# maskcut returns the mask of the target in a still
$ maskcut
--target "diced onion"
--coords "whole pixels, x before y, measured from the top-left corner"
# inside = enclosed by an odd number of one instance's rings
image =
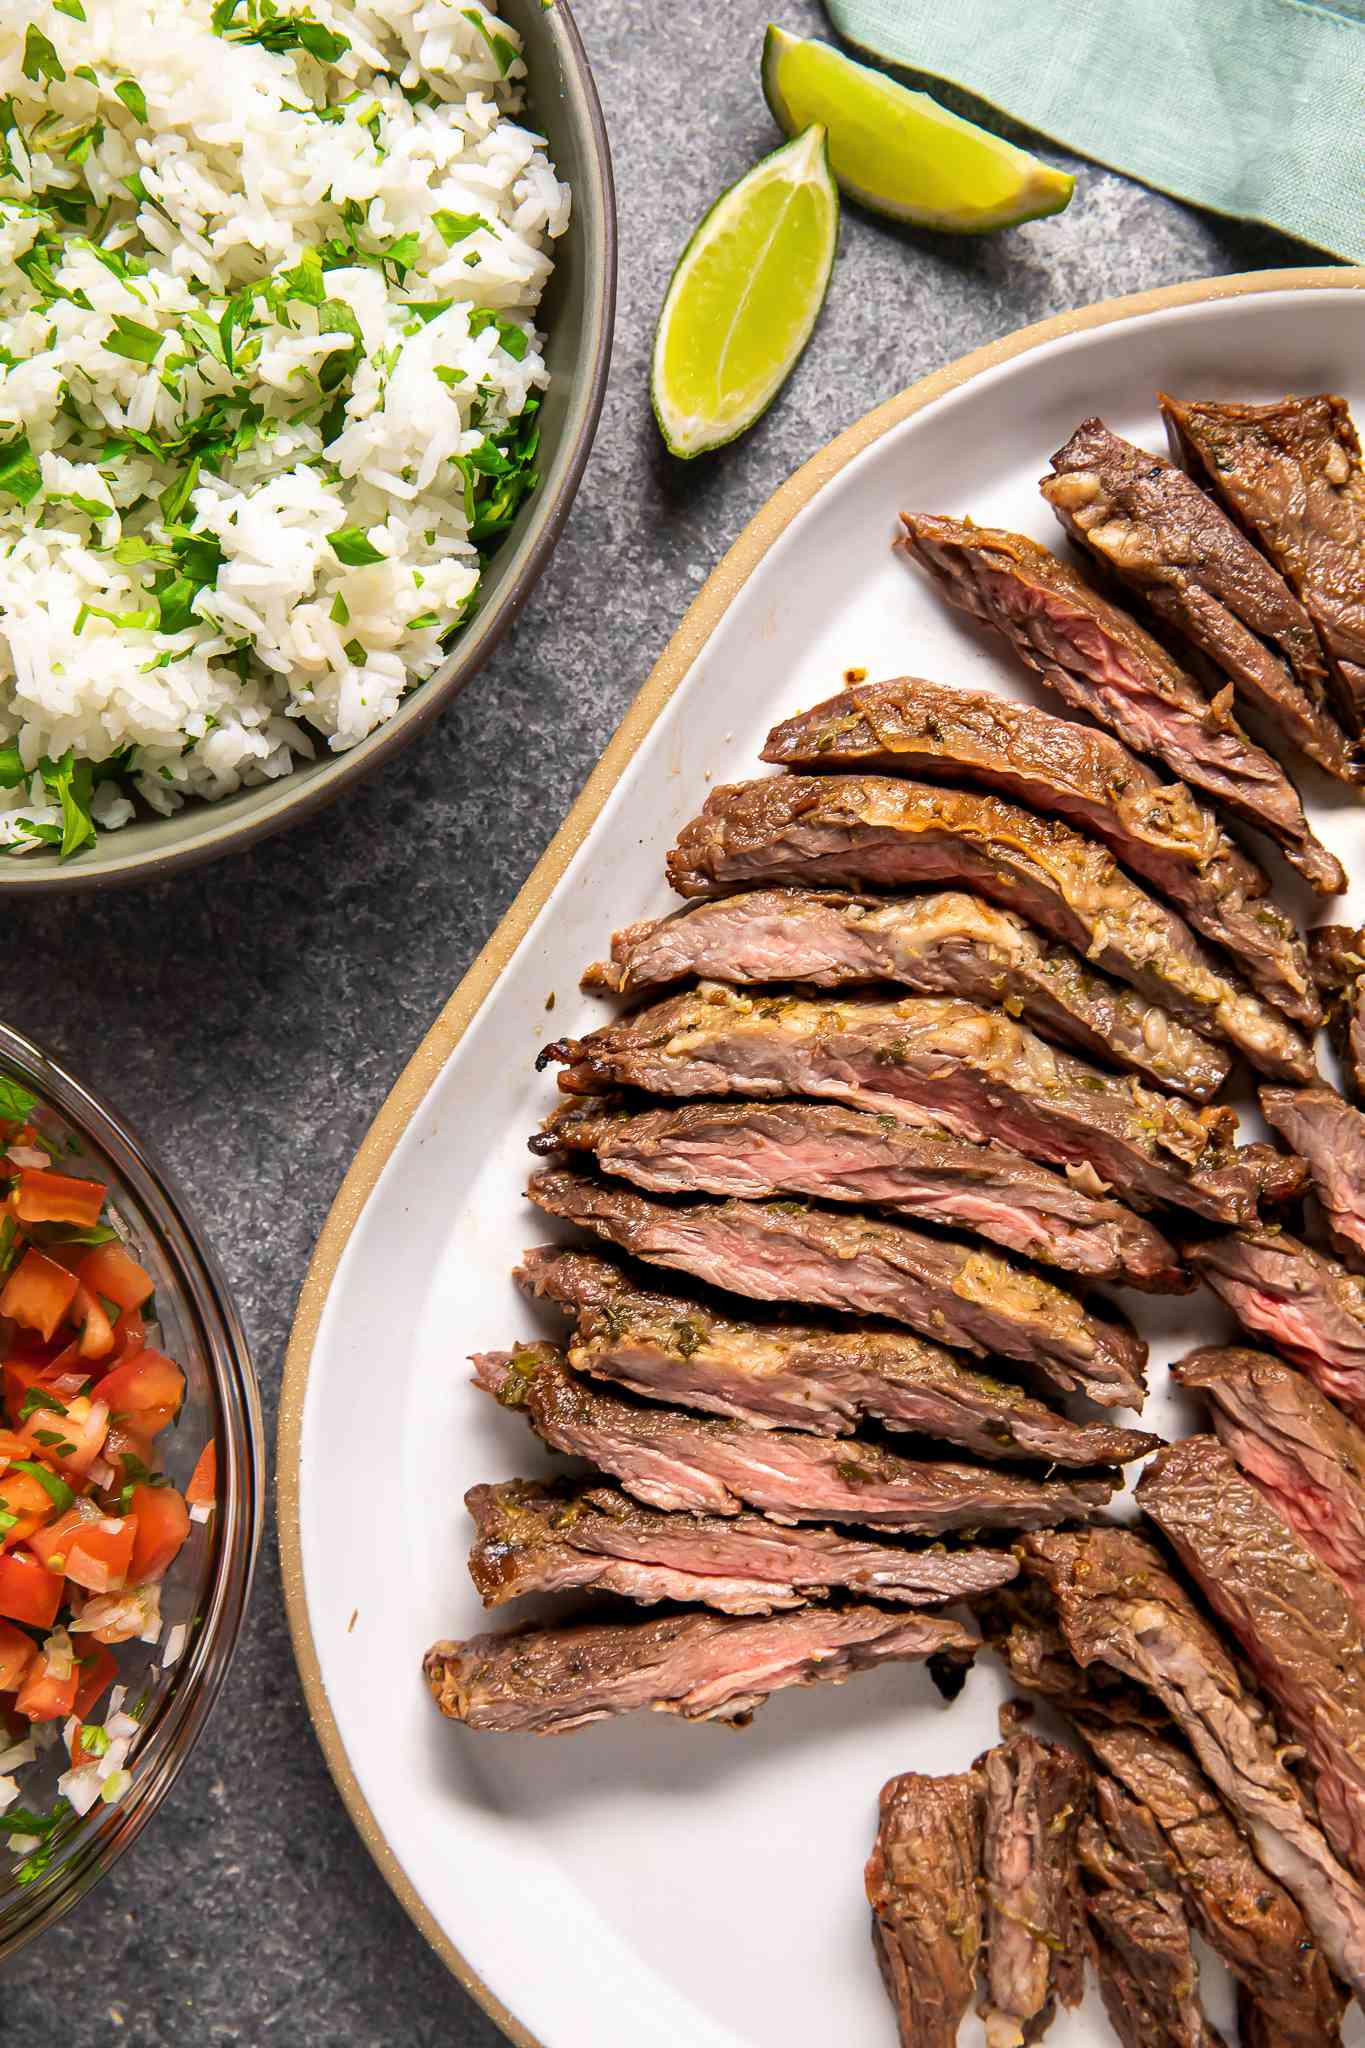
[[[8,1837],[8,1845],[11,1851],[23,1855],[40,1846],[41,1836],[13,1834]]]
[[[18,1798],[20,1789],[15,1778],[9,1775],[0,1775],[0,1813],[6,1811]]]
[[[112,1804],[125,1795],[132,1783],[131,1774],[125,1769],[117,1772],[104,1782],[100,1794],[105,1804]]]
[[[192,1505],[189,1511],[191,1520],[197,1523],[206,1523],[213,1513],[216,1504],[212,1502],[200,1502]]]
[[[187,1626],[179,1622],[169,1631],[163,1656],[163,1667],[168,1669],[176,1663],[183,1652],[189,1633]]]
[[[28,1737],[0,1753],[0,1774],[8,1773],[36,1759],[37,1749],[32,1737]]]
[[[17,1167],[46,1169],[51,1167],[51,1157],[45,1152],[35,1147],[23,1145],[13,1145],[8,1148],[8,1157]]]
[[[97,1767],[92,1764],[86,1764],[62,1774],[58,1781],[57,1791],[66,1798],[78,1816],[84,1816],[102,1796],[102,1786]]]
[[[70,1678],[75,1668],[75,1655],[70,1636],[64,1627],[52,1632],[46,1639],[43,1650],[48,1675],[55,1680],[62,1681]]]

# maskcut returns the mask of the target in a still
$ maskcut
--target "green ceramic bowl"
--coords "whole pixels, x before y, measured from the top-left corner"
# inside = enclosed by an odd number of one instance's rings
[[[237,851],[337,800],[430,724],[478,669],[526,600],[562,530],[584,469],[601,411],[610,357],[616,292],[616,213],[609,147],[601,107],[576,24],[563,0],[500,0],[499,12],[521,32],[529,75],[529,122],[548,137],[552,160],[574,193],[571,226],[555,246],[555,269],[537,318],[548,334],[546,357],[552,375],[541,413],[541,483],[484,573],[479,612],[438,671],[409,694],[393,719],[351,750],[302,765],[286,778],[212,803],[193,802],[169,819],[142,819],[100,838],[94,848],[63,864],[49,852],[0,859],[0,891],[10,893],[84,890],[159,878],[172,871]]]

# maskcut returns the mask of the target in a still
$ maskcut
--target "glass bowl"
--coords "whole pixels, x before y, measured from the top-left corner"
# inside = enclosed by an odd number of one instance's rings
[[[206,1521],[192,1521],[189,1538],[163,1580],[161,1641],[118,1645],[119,1678],[131,1703],[145,1695],[138,1734],[126,1763],[133,1783],[113,1806],[97,1803],[83,1819],[70,1814],[34,1852],[12,1852],[0,1818],[0,1959],[9,1955],[72,1906],[110,1867],[151,1817],[184,1763],[222,1686],[239,1635],[260,1538],[265,1454],[258,1391],[244,1334],[218,1266],[179,1196],[136,1138],[62,1069],[24,1038],[0,1023],[0,1072],[39,1099],[31,1118],[53,1147],[109,1185],[108,1211],[132,1254],[156,1281],[154,1341],[180,1364],[186,1376],[185,1402],[177,1424],[156,1440],[167,1473],[182,1490],[207,1439],[217,1443],[217,1506]],[[19,1808],[50,1814],[67,1760],[64,1743],[56,1742],[18,1770]],[[162,1667],[170,1624],[185,1624],[182,1651],[169,1668]]]

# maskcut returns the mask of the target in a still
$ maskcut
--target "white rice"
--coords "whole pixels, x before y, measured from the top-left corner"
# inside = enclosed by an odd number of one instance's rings
[[[24,850],[127,822],[133,789],[159,812],[288,773],[298,756],[351,747],[393,714],[410,683],[431,674],[474,599],[481,563],[467,500],[485,520],[502,448],[526,488],[533,479],[534,403],[548,379],[532,317],[552,268],[545,244],[566,229],[570,203],[539,138],[515,122],[525,73],[514,30],[484,9],[443,0],[239,0],[233,12],[211,0],[32,0],[0,23],[0,339],[0,851]],[[186,426],[218,410],[222,431],[192,468]]]

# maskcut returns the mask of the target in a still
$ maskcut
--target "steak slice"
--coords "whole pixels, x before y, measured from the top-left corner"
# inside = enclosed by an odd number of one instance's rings
[[[1111,1198],[1091,1195],[1060,1174],[1001,1146],[978,1144],[843,1106],[797,1102],[721,1103],[708,1101],[630,1113],[605,1103],[563,1107],[530,1142],[533,1152],[589,1152],[603,1170],[656,1193],[696,1192],[750,1198],[793,1194],[837,1202],[872,1204],[951,1229],[969,1230],[995,1243],[1092,1280],[1124,1281],[1148,1291],[1186,1293],[1194,1284],[1168,1240],[1150,1223]]]
[[[1250,740],[1221,698],[1211,703],[1183,668],[1128,615],[1095,592],[1078,573],[1028,537],[940,517],[902,515],[906,550],[938,580],[947,599],[1003,634],[1027,666],[1070,705],[1089,714],[1139,754],[1161,759],[1176,776],[1270,836],[1319,893],[1341,893],[1347,880],[1340,863],[1310,832],[1299,796],[1276,760]]]
[[[898,900],[792,888],[752,890],[736,896],[698,900],[670,916],[633,925],[613,936],[611,961],[589,967],[582,985],[629,993],[696,975],[730,983],[800,982],[831,990],[885,979],[918,995],[950,995],[1004,1008],[1051,1040],[1202,1100],[1214,1095],[1229,1073],[1230,1055],[1136,992],[1092,971],[1070,947],[1046,942],[1021,918],[964,891],[940,891]]]
[[[1308,1548],[1341,1580],[1365,1622],[1365,1434],[1303,1375],[1273,1356],[1245,1349],[1209,1347],[1191,1353],[1171,1368],[1178,1382],[1207,1398],[1218,1438]]]
[[[714,984],[703,984],[576,1039],[561,1039],[544,1049],[538,1063],[563,1062],[558,1086],[567,1093],[595,1095],[620,1086],[673,1097],[823,1097],[973,1142],[1003,1144],[1041,1163],[1075,1170],[1083,1187],[1100,1196],[1120,1186],[1130,1202],[1175,1204],[1220,1222],[1253,1221],[1259,1198],[1282,1199],[1302,1184],[1307,1170],[1266,1149],[1235,1148],[1236,1117],[1228,1108],[1193,1109],[1185,1102],[1102,1072],[1049,1045],[1004,1013],[949,998],[752,998]]]
[[[1231,1970],[1239,1983],[1239,2037],[1244,2048],[1329,2048],[1338,2043],[1345,2002],[1300,1911],[1288,1892],[1258,1864],[1245,1837],[1187,1752],[1150,1730],[1136,1725],[1117,1726],[1085,1716],[1078,1724],[1094,1756],[1159,1829],[1186,1909],[1198,1932]]]
[[[475,1486],[464,1497],[477,1532],[468,1567],[486,1608],[524,1596],[576,1589],[618,1595],[642,1602],[681,1601],[735,1614],[763,1614],[823,1600],[836,1588],[894,1604],[922,1606],[969,1599],[1011,1581],[1019,1567],[1009,1555],[980,1549],[953,1552],[851,1538],[829,1528],[781,1526],[759,1515],[723,1517],[660,1511],[639,1505],[612,1486],[513,1480],[494,1486]]]
[[[1287,1234],[1267,1231],[1241,1231],[1186,1247],[1186,1257],[1253,1337],[1265,1337],[1293,1359],[1325,1394],[1365,1422],[1365,1281]]]
[[[1271,1002],[1306,1025],[1315,1026],[1322,1018],[1302,939],[1290,919],[1266,900],[1269,882],[1182,783],[1163,783],[1112,735],[995,695],[942,686],[913,677],[858,685],[771,730],[762,758],[788,767],[916,774],[983,784],[1047,817],[1055,816],[1104,843],[1122,864],[1179,907],[1197,931],[1234,954],[1242,970]]]
[[[967,1772],[936,1777],[907,1772],[888,1781],[880,1791],[878,1836],[865,1870],[865,1891],[872,1910],[872,1937],[881,1973],[896,2014],[901,2048],[953,2048],[972,1998],[983,1930],[978,1885],[983,1826],[983,1796],[978,1774]]]
[[[1230,1452],[1214,1437],[1191,1437],[1158,1453],[1136,1488],[1139,1505],[1167,1537],[1218,1615],[1237,1638],[1259,1679],[1304,1749],[1316,1775],[1316,1797],[1324,1831],[1342,1859],[1360,1875],[1365,1874],[1365,1626],[1343,1584],[1323,1566],[1268,1499],[1238,1471]]]
[[[1080,2003],[1085,1983],[1085,1917],[1077,1883],[1076,1850],[1078,1830],[1090,1799],[1089,1773],[1075,1753],[1024,1734],[1017,1735],[983,1754],[975,1766],[985,1786],[982,1867],[986,1915],[986,2037],[988,2048],[1017,2048],[1040,2039],[1050,2025],[1058,2001],[1071,2008]]]
[[[1180,401],[1158,394],[1173,445],[1265,549],[1302,600],[1322,640],[1343,718],[1355,733],[1365,729],[1365,477],[1359,441],[1345,401],[1338,396],[1292,397],[1267,405]]]
[[[669,881],[684,896],[714,894],[748,882],[808,882],[895,888],[927,881],[967,882],[991,899],[1003,902],[1202,1033],[1234,1044],[1261,1070],[1280,1080],[1313,1078],[1312,1050],[1284,1015],[1228,979],[1179,917],[1128,879],[1105,848],[1055,819],[1045,819],[986,792],[944,789],[890,776],[790,776],[716,788],[668,855]]]
[[[1282,577],[1210,497],[1175,465],[1112,434],[1099,419],[1091,418],[1052,459],[1055,474],[1042,480],[1041,490],[1069,534],[1144,598],[1157,617],[1213,661],[1276,735],[1342,781],[1359,780],[1347,736],[1326,705],[1324,663],[1311,619]]]
[[[1199,2001],[1198,1972],[1189,1926],[1170,1859],[1151,1816],[1111,1780],[1099,1779],[1095,1786],[1095,1810],[1081,1822],[1078,1847],[1103,2002],[1114,2031],[1126,2048],[1221,2048],[1221,2036],[1208,2024]]]
[[[1365,976],[1365,931],[1335,924],[1318,927],[1309,936],[1310,965],[1324,1001],[1331,1039],[1344,1065],[1349,1087],[1358,1100],[1365,1100]]]
[[[480,1354],[474,1359],[475,1383],[505,1406],[521,1408],[541,1439],[559,1452],[586,1458],[649,1507],[729,1517],[746,1505],[791,1523],[832,1520],[935,1536],[955,1529],[1040,1527],[1088,1513],[1106,1502],[1114,1490],[1113,1479],[1038,1482],[988,1468],[906,1459],[860,1439],[833,1441],[807,1434],[756,1430],[731,1420],[686,1415],[601,1392],[574,1379],[553,1347],[535,1343],[510,1352]]]
[[[942,1618],[855,1605],[838,1610],[813,1608],[767,1618],[726,1617],[698,1611],[641,1620],[590,1622],[556,1628],[528,1627],[433,1645],[423,1660],[424,1676],[442,1713],[479,1731],[554,1735],[639,1709],[744,1725],[771,1693],[792,1686],[839,1682],[879,1664],[942,1657],[969,1664],[978,1644],[970,1627]]]
[[[1334,1971],[1359,1992],[1365,1985],[1365,1889],[1336,1855],[1305,1806],[1299,1787],[1284,1765],[1280,1737],[1263,1704],[1247,1690],[1229,1653],[1150,1543],[1129,1529],[1106,1528],[1024,1537],[1024,1568],[1036,1570],[1052,1589],[1066,1645],[1082,1667],[1100,1661],[1155,1693],[1190,1744],[1204,1771],[1249,1834],[1259,1860],[1293,1895]]]
[[[788,1427],[830,1436],[846,1435],[866,1415],[892,1428],[952,1442],[988,1460],[1035,1459],[1070,1467],[1124,1462],[1146,1455],[1161,1439],[1096,1421],[1076,1421],[1052,1410],[1014,1386],[971,1370],[950,1352],[904,1331],[867,1325],[834,1327],[785,1322],[740,1322],[697,1299],[643,1288],[624,1270],[594,1254],[550,1246],[527,1252],[514,1277],[526,1291],[554,1302],[578,1322],[568,1359],[576,1370],[624,1385],[644,1396],[734,1417],[760,1428]]]
[[[1146,1347],[1129,1325],[1085,1308],[1076,1296],[1001,1256],[860,1215],[842,1215],[797,1204],[719,1203],[664,1204],[572,1172],[550,1171],[532,1177],[528,1197],[545,1211],[588,1229],[649,1262],[667,1265],[708,1283],[758,1299],[804,1302],[856,1314],[886,1315],[928,1337],[982,1356],[994,1351],[1027,1362],[1065,1391],[1085,1391],[1103,1405],[1142,1406]]]
[[[1258,1095],[1264,1116],[1295,1154],[1304,1158],[1334,1246],[1348,1261],[1359,1262],[1365,1257],[1365,1115],[1349,1104],[1333,1089],[1324,1085],[1310,1089],[1261,1088]]]

